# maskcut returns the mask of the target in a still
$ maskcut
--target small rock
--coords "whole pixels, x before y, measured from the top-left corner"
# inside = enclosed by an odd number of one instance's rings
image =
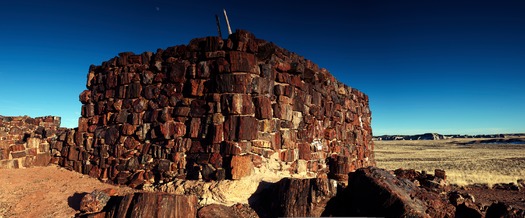
[[[82,199],[80,205],[80,209],[82,212],[93,213],[100,212],[106,205],[110,198],[110,196],[116,194],[116,191],[113,189],[108,189],[104,190],[95,190],[92,192],[85,195]]]

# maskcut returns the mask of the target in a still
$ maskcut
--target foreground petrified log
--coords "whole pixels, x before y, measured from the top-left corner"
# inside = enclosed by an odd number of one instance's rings
[[[330,199],[337,195],[337,181],[325,178],[319,178],[304,179],[296,178],[284,178],[275,183],[270,183],[264,181],[260,182],[256,192],[248,199],[249,205],[256,213],[258,217],[266,218],[267,217],[319,217]]]
[[[336,197],[331,199],[322,216],[367,216],[390,217],[454,217],[455,208],[447,202],[446,196],[442,196],[437,193],[426,190],[418,187],[412,182],[406,179],[401,179],[396,177],[388,171],[373,167],[358,169],[356,172],[349,174],[349,178],[348,187]]]
[[[174,217],[189,217],[193,218],[197,216],[197,198],[193,195],[177,195],[155,192],[157,193],[135,193],[124,196],[120,202],[112,206],[106,214],[106,217]]]

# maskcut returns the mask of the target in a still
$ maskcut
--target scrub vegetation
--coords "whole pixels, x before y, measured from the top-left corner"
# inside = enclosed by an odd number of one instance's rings
[[[519,179],[525,179],[525,144],[483,144],[481,139],[447,139],[445,140],[425,140],[403,141],[375,141],[375,158],[377,166],[383,168],[392,170],[400,168],[409,169],[414,169],[418,171],[426,171],[433,174],[434,169],[442,169],[446,171],[448,183],[463,185],[478,183],[490,184],[515,182]]]

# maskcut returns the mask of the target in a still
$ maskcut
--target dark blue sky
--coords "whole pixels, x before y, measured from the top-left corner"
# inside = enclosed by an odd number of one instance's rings
[[[63,117],[62,126],[75,127],[80,113],[79,93],[85,89],[86,77],[90,63],[98,65],[124,51],[145,52],[180,44],[187,44],[192,38],[216,35],[214,15],[221,13],[223,7],[228,10],[232,28],[250,30],[259,38],[274,42],[282,47],[297,53],[327,69],[339,80],[368,94],[373,115],[373,130],[375,135],[388,134],[411,134],[429,132],[469,134],[525,132],[525,0],[474,1],[428,0],[406,1],[377,0],[343,1],[205,1],[192,2],[162,1],[104,1],[98,0],[66,1],[25,1],[0,1],[0,115],[57,115]]]

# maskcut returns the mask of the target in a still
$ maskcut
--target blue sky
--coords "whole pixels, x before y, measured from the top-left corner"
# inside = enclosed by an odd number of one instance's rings
[[[90,64],[98,65],[124,51],[139,53],[180,44],[187,44],[192,38],[216,35],[214,15],[221,13],[222,8],[227,8],[233,29],[247,29],[259,38],[271,41],[310,60],[327,69],[342,82],[369,94],[374,135],[391,134],[415,134],[429,132],[452,134],[515,133],[525,131],[525,1],[517,0],[483,1],[433,0],[286,1],[200,1],[196,3],[189,1],[148,0],[114,1],[89,0],[69,1],[25,1],[0,1],[0,115],[62,116],[62,126],[76,128],[81,106],[77,96],[85,89],[86,77]]]

